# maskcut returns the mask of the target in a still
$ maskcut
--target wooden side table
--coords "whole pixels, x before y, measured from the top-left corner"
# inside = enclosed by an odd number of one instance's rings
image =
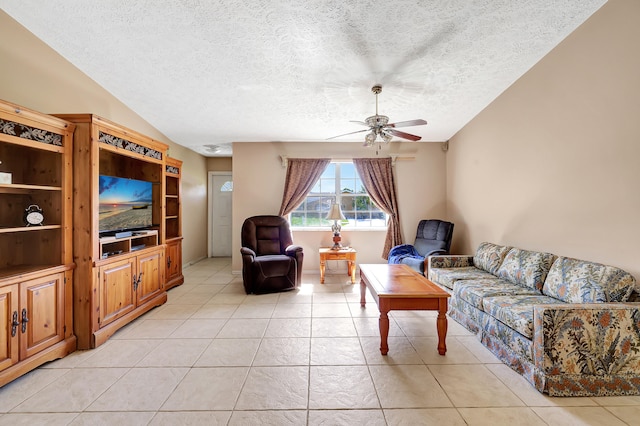
[[[320,283],[324,283],[326,264],[326,260],[346,260],[348,264],[348,274],[351,278],[351,284],[355,283],[356,261],[356,250],[353,248],[345,248],[338,250],[334,250],[330,248],[319,248],[320,266]]]

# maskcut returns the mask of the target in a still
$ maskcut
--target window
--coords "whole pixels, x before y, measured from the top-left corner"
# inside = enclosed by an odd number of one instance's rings
[[[387,215],[372,202],[364,187],[353,163],[349,162],[332,162],[327,167],[304,201],[290,216],[292,227],[330,227],[333,221],[325,219],[333,202],[340,204],[346,220],[342,222],[342,226],[347,226],[351,229],[375,228],[386,227]]]

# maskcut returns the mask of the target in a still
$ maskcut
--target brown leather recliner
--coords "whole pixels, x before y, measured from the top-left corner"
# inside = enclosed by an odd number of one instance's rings
[[[241,234],[241,251],[243,263],[243,283],[247,294],[254,293],[258,294],[292,290],[300,285],[302,273],[303,251],[302,247],[293,244],[292,237],[288,221],[280,216],[273,216],[263,215],[247,218],[243,224]]]

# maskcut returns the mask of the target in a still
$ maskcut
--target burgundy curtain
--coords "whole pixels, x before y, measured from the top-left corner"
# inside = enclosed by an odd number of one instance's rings
[[[388,259],[388,254],[391,248],[402,243],[402,239],[400,228],[397,199],[393,174],[392,161],[390,158],[365,158],[361,159],[353,159],[354,164],[359,175],[367,192],[376,205],[382,210],[389,215],[389,220],[385,243],[382,254],[383,259]]]
[[[279,214],[281,216],[286,216],[302,203],[317,181],[331,160],[323,157],[322,159],[288,159],[287,171],[282,202]]]

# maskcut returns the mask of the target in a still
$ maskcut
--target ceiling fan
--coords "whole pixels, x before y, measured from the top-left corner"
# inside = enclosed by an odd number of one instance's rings
[[[370,147],[374,144],[378,136],[386,143],[390,142],[394,136],[413,141],[419,141],[422,137],[397,130],[395,129],[399,127],[407,127],[421,125],[426,125],[427,121],[420,119],[392,123],[388,123],[390,117],[378,114],[378,96],[382,90],[382,85],[374,85],[371,90],[376,95],[376,114],[365,119],[365,121],[351,121],[368,127],[368,129],[348,133],[328,138],[332,139],[356,133],[369,132],[365,137],[364,146]]]

